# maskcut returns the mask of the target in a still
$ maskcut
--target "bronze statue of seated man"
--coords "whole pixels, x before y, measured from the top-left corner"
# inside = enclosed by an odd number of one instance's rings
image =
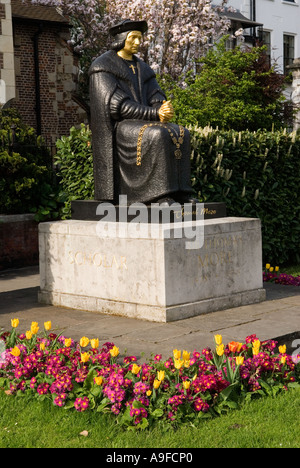
[[[126,20],[111,28],[110,33],[113,37],[113,42],[110,50],[99,57],[92,63],[89,73],[90,81],[91,123],[93,144],[95,199],[117,203],[119,195],[127,195],[128,204],[138,202],[149,203],[154,202],[169,205],[175,201],[181,203],[196,202],[191,198],[190,163],[190,141],[188,129],[170,122],[174,115],[173,107],[159,87],[153,70],[135,55],[138,51],[143,35],[147,30],[147,22]]]

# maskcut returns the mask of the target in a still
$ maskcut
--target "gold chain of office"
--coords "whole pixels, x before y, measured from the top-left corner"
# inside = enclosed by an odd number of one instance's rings
[[[159,123],[155,122],[155,123],[146,124],[141,128],[138,136],[137,145],[137,154],[136,165],[141,167],[142,151],[142,143],[143,135],[145,131],[148,127],[158,126],[166,129],[169,133],[172,141],[176,148],[174,154],[176,159],[179,160],[182,158],[182,153],[180,148],[184,141],[184,127],[180,126],[179,127],[180,132],[179,137],[175,136],[175,132],[167,124]]]

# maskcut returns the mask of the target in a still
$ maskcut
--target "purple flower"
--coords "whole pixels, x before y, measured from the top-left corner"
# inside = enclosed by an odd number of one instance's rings
[[[75,399],[74,405],[75,409],[79,412],[82,412],[88,409],[89,405],[89,398],[87,397],[79,397]]]
[[[207,412],[209,410],[209,406],[207,402],[203,401],[201,398],[197,398],[194,402],[194,409],[198,412],[202,411],[203,412]]]
[[[37,393],[41,395],[47,394],[50,386],[48,383],[41,383],[43,384],[39,384],[37,388]]]
[[[56,397],[53,402],[54,404],[55,405],[59,407],[63,407],[65,405],[66,397],[67,399],[67,395],[66,393],[62,393]]]

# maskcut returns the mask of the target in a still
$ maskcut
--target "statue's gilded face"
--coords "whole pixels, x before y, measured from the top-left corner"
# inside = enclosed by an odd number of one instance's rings
[[[142,33],[139,31],[132,31],[128,33],[123,50],[126,54],[131,55],[137,53],[139,50],[140,45],[142,40]]]

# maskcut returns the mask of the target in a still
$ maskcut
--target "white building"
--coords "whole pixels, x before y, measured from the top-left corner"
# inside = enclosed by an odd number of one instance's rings
[[[228,5],[234,8],[241,14],[250,20],[261,25],[256,28],[245,29],[246,38],[252,36],[254,31],[257,35],[261,34],[264,42],[268,47],[268,54],[272,63],[278,64],[278,71],[282,73],[287,71],[286,66],[292,64],[293,60],[300,56],[300,0],[229,0]],[[219,2],[214,0],[213,3],[218,4]]]
[[[11,0],[0,0],[0,106],[15,97],[16,90],[15,89],[15,74],[14,53],[13,36],[12,21]]]

